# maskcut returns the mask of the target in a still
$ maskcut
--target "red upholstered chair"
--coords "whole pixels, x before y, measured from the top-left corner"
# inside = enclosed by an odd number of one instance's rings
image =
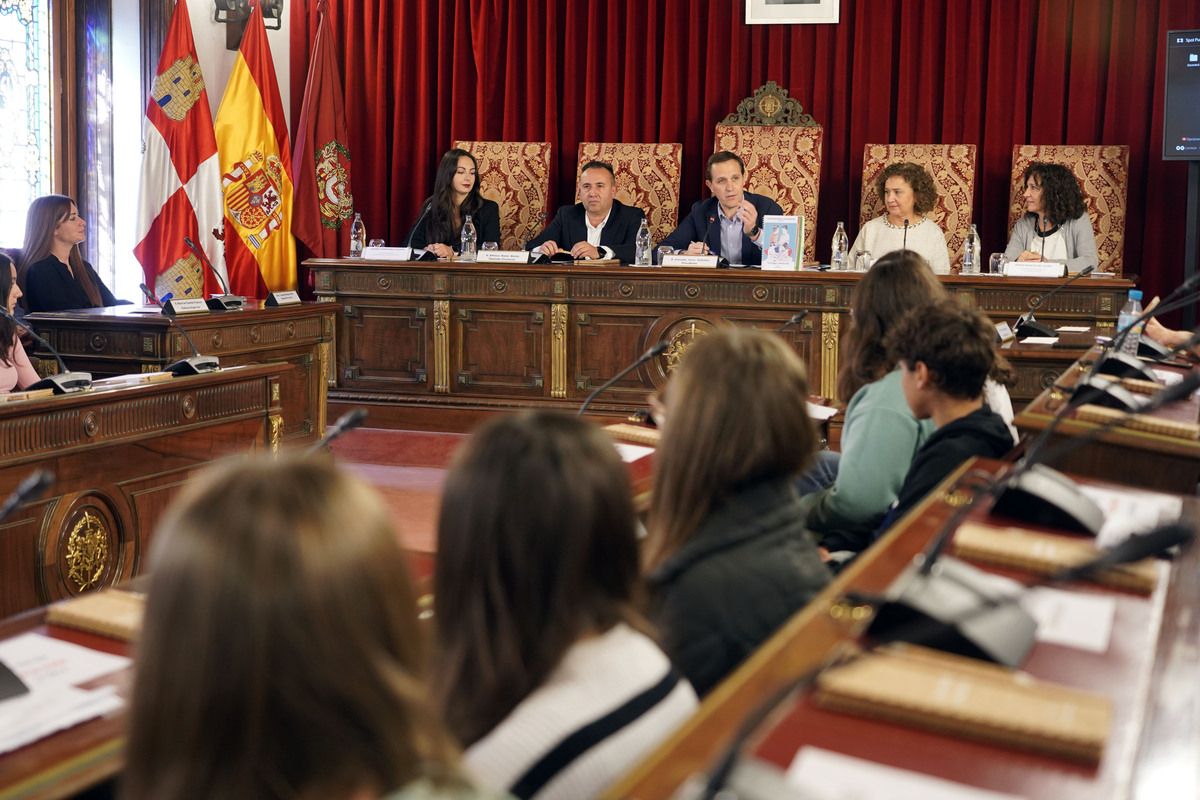
[[[1120,277],[1123,271],[1123,253],[1127,214],[1127,198],[1129,147],[1125,145],[1014,145],[1012,161],[1012,184],[1009,214],[1009,234],[1025,209],[1022,179],[1024,171],[1031,162],[1055,163],[1068,167],[1081,183],[1086,206],[1092,222],[1099,259],[1098,272],[1111,272]]]
[[[924,167],[932,177],[939,196],[938,203],[928,216],[941,227],[946,237],[952,272],[960,272],[964,244],[972,220],[974,187],[977,157],[976,144],[867,144],[864,149],[860,226],[884,213],[885,209],[874,187],[875,179],[885,167],[896,162],[912,162]]]
[[[612,164],[616,176],[617,198],[621,203],[640,208],[647,214],[653,242],[659,242],[674,230],[678,220],[682,143],[608,143],[584,142],[579,144],[578,167],[594,159]]]
[[[456,141],[453,146],[472,152],[478,163],[481,195],[496,202],[500,205],[501,249],[518,250],[522,248],[526,240],[540,231],[542,224],[539,220],[549,211],[549,182],[551,147],[549,142],[516,142]]]
[[[739,104],[737,110],[715,128],[715,150],[727,150],[740,156],[746,165],[746,190],[776,199],[786,213],[805,217],[803,260],[816,261],[815,233],[816,229],[822,152],[823,129],[786,91],[773,82],[768,82]]]

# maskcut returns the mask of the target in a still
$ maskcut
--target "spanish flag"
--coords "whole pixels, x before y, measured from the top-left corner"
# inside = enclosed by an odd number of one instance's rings
[[[293,173],[287,126],[261,12],[257,0],[251,0],[251,14],[214,125],[220,167],[225,225],[225,255],[232,293],[261,298],[269,291],[296,289],[296,248],[292,233]]]

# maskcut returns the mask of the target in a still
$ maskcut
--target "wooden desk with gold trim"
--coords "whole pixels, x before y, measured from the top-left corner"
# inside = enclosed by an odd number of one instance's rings
[[[802,323],[781,333],[808,362],[813,393],[834,396],[841,334],[848,326],[851,296],[859,273],[641,268],[622,266],[481,264],[457,262],[391,262],[340,259],[308,261],[318,299],[343,306],[338,322],[335,385],[330,391],[330,403],[371,405],[373,424],[443,428],[448,411],[472,415],[518,406],[577,407],[596,386],[621,370],[658,340],[668,339],[671,349],[624,378],[591,407],[599,415],[623,415],[645,407],[647,393],[662,386],[683,350],[696,337],[724,324],[776,329],[802,308],[813,311]],[[1110,329],[1130,281],[1088,278],[1051,297],[1038,317],[1045,322]],[[945,276],[944,285],[961,303],[978,305],[997,319],[1013,321],[1059,280]],[[1031,399],[1042,387],[1044,365],[1039,363],[1035,378],[1025,381],[1027,396],[1015,395],[1016,402]]]
[[[279,447],[283,429],[281,387],[291,366],[276,363],[230,368],[203,375],[39,399],[0,403],[0,499],[8,496],[34,469],[48,469],[56,481],[44,497],[22,508],[0,526],[0,618],[126,579],[137,574],[155,523],[175,494],[195,470],[223,455]]]
[[[285,441],[310,442],[320,438],[326,427],[326,390],[330,380],[336,309],[316,303],[265,309],[259,301],[251,301],[245,310],[178,316],[178,320],[202,354],[218,357],[223,367],[272,362],[291,363],[296,369],[284,374],[281,385]],[[68,367],[102,377],[131,373],[160,371],[170,362],[193,355],[191,349],[177,329],[153,307],[126,305],[114,307],[28,315],[37,332],[61,353]],[[38,349],[41,369],[58,371],[53,357]]]

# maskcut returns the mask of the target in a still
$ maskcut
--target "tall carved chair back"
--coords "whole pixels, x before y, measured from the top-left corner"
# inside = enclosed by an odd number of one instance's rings
[[[877,177],[886,166],[896,162],[912,162],[924,167],[932,177],[938,193],[938,202],[928,216],[940,226],[946,237],[952,272],[960,271],[965,240],[973,217],[973,198],[977,158],[977,146],[972,144],[867,144],[864,149],[860,226],[886,211],[874,187]]]
[[[612,165],[616,176],[617,198],[621,203],[640,208],[646,213],[653,241],[661,241],[675,229],[678,219],[682,148],[681,143],[611,143],[583,142],[579,145],[578,166],[581,171],[584,164],[594,160],[602,161]]]
[[[1009,213],[1009,233],[1025,209],[1022,180],[1025,169],[1033,162],[1055,163],[1068,167],[1081,183],[1085,204],[1092,222],[1099,259],[1098,272],[1111,272],[1120,277],[1123,271],[1123,254],[1127,215],[1127,200],[1129,147],[1125,145],[1014,145],[1012,161],[1012,184]]]
[[[740,101],[736,111],[715,127],[715,150],[728,150],[740,156],[747,166],[746,189],[775,199],[786,213],[805,217],[803,257],[805,261],[816,261],[815,237],[821,170],[823,128],[782,88],[774,82],[767,82],[750,97]]]
[[[549,184],[551,145],[547,142],[456,141],[453,146],[471,152],[478,162],[480,191],[485,198],[496,201],[500,205],[501,249],[521,249],[527,239],[541,230],[541,218],[549,211]]]

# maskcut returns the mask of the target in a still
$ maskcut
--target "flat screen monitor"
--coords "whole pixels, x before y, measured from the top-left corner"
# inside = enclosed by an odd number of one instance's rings
[[[1163,156],[1164,160],[1200,161],[1200,30],[1167,31],[1166,82],[1164,102],[1164,127]]]

